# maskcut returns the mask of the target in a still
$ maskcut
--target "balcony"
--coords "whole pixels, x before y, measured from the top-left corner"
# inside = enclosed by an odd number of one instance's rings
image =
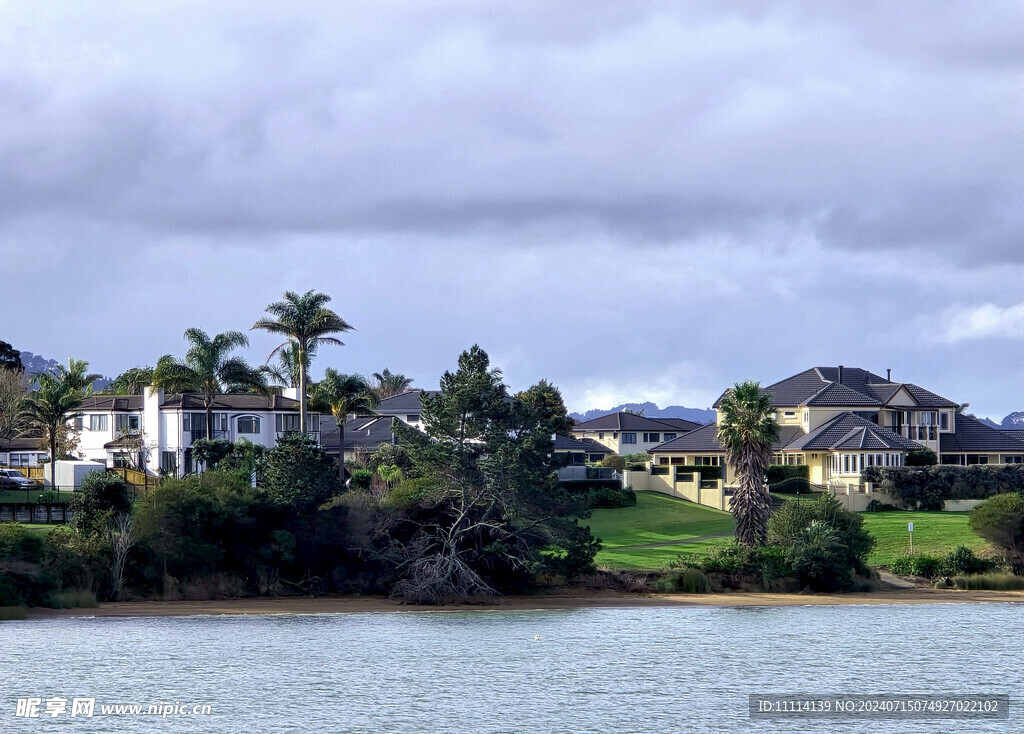
[[[904,437],[918,442],[933,441],[938,441],[938,427],[934,426],[916,425],[904,425],[891,428]]]
[[[188,438],[190,443],[193,443],[198,440],[207,438],[207,433],[205,429],[201,429],[199,430],[193,430],[183,431],[186,438]],[[230,440],[229,431],[225,430],[215,430],[212,435],[214,439],[221,439]]]

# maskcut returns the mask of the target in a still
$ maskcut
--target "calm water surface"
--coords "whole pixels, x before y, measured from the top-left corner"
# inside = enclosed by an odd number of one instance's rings
[[[500,611],[115,619],[70,619],[0,623],[0,731],[425,732],[863,732],[996,732],[1024,730],[1020,709],[1011,709],[1011,721],[795,722],[750,721],[746,695],[759,692],[866,693],[1005,693],[1024,701],[1024,604],[948,605],[741,608],[660,608],[505,612]],[[96,697],[98,713],[91,719],[16,719],[18,697]],[[212,716],[166,718],[100,716],[100,703],[211,703]]]

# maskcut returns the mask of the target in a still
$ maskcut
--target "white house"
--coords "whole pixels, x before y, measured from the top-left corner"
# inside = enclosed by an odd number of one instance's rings
[[[145,396],[92,396],[83,403],[73,424],[79,432],[78,456],[85,459],[102,462],[108,466],[144,469],[147,473],[181,476],[193,470],[192,443],[206,436],[206,415],[202,396],[190,393],[167,395],[162,391],[147,388]],[[216,396],[212,405],[213,429],[211,437],[235,441],[243,439],[262,446],[273,447],[282,434],[299,431],[299,401],[282,395],[225,394]],[[310,412],[307,416],[307,433],[319,441],[320,413]]]

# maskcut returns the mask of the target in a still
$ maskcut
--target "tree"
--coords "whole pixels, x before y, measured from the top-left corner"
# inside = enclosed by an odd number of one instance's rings
[[[23,371],[10,369],[0,369],[0,439],[6,439],[19,434],[23,423],[21,411],[22,405],[28,391],[28,380]]]
[[[24,368],[20,356],[20,352],[7,342],[0,341],[0,370],[22,372]]]
[[[301,295],[291,291],[286,292],[283,299],[267,306],[266,311],[276,318],[261,318],[250,328],[263,330],[286,337],[286,341],[272,351],[267,361],[281,350],[293,345],[299,376],[300,424],[302,432],[307,430],[307,402],[306,395],[308,375],[308,362],[319,346],[324,344],[343,345],[341,341],[330,335],[351,331],[352,327],[336,313],[325,306],[332,300],[328,295],[310,290]]]
[[[50,454],[50,473],[51,485],[56,486],[55,467],[58,456],[57,448],[61,438],[68,430],[67,421],[79,415],[76,411],[92,392],[92,383],[99,376],[87,374],[88,362],[70,359],[67,368],[59,366],[50,372],[34,375],[33,382],[38,388],[29,393],[22,402],[21,417],[33,428],[39,431],[48,445]]]
[[[106,527],[105,538],[111,550],[112,561],[111,566],[111,577],[115,600],[119,601],[123,591],[125,566],[129,552],[135,543],[135,537],[132,516],[130,512],[124,512],[112,518]]]
[[[329,410],[335,418],[339,431],[339,480],[344,485],[345,447],[344,440],[346,416],[354,412],[371,412],[378,404],[378,398],[362,376],[340,374],[332,368],[326,368],[324,379],[315,385],[311,393],[311,403],[321,410]]]
[[[408,599],[433,603],[489,596],[513,589],[521,590],[538,569],[551,569],[549,555],[573,561],[567,574],[590,565],[596,548],[590,533],[564,514],[569,502],[554,473],[552,434],[566,419],[560,396],[545,382],[511,399],[503,383],[501,372],[491,368],[487,354],[476,345],[460,356],[457,371],[444,374],[439,394],[423,397],[421,413],[427,436],[409,426],[396,422],[395,429],[421,479],[404,482],[384,499],[394,515],[384,523],[401,578],[392,593]]]
[[[191,346],[182,361],[170,355],[160,357],[152,377],[152,384],[169,392],[196,392],[202,394],[206,418],[206,438],[213,438],[212,404],[217,395],[226,392],[242,392],[265,389],[265,382],[261,373],[239,357],[230,357],[230,352],[238,348],[248,346],[248,338],[239,331],[230,331],[216,335],[211,339],[207,333],[197,328],[189,328],[184,335]]]
[[[908,452],[905,459],[905,466],[933,466],[938,464],[938,458],[935,452],[929,449],[923,448],[914,449]]]
[[[759,382],[745,381],[729,389],[721,401],[719,409],[720,416],[716,440],[725,449],[727,463],[732,466],[736,474],[738,486],[732,498],[732,511],[735,521],[735,533],[738,542],[749,547],[765,543],[770,507],[770,498],[766,480],[767,469],[771,462],[774,442],[779,438],[770,395],[761,391]]]
[[[101,471],[97,471],[89,474],[82,480],[82,484],[72,496],[71,505],[73,512],[71,525],[83,535],[103,534],[111,521],[121,515],[130,514],[132,508],[131,487],[121,476]]]
[[[116,377],[101,393],[121,396],[125,395],[143,395],[145,387],[151,384],[153,380],[154,368],[147,366],[130,368]]]
[[[413,380],[399,373],[391,373],[389,369],[385,368],[381,373],[372,373],[376,384],[372,387],[379,400],[381,400],[407,392],[411,385]]]
[[[313,439],[301,433],[291,433],[281,437],[274,448],[266,452],[263,460],[262,473],[259,489],[273,506],[290,508],[299,514],[310,513],[341,489],[335,474],[332,460]]]
[[[278,364],[274,366],[267,364],[259,368],[269,380],[285,387],[294,388],[299,387],[300,378],[298,360],[299,353],[296,343],[292,342],[278,352]],[[313,357],[315,357],[315,348],[305,354],[304,364],[307,374]]]
[[[1007,553],[1010,562],[1016,573],[1024,573],[1024,493],[1018,492],[1000,494],[989,498],[971,512],[969,526],[973,531]]]

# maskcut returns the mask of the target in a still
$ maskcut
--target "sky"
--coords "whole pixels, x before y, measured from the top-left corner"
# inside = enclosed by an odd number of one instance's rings
[[[768,384],[815,365],[857,366],[925,387],[997,419],[1024,406],[1024,7],[1016,0],[949,2],[547,2],[104,2],[18,3],[0,2],[0,339],[46,357],[88,359],[95,371],[111,375],[185,350],[184,329],[247,330],[284,291],[322,290],[356,330],[319,355],[314,367],[367,374],[389,368],[432,388],[465,348],[480,343],[515,390],[545,378],[560,387],[571,410],[606,408],[628,401],[707,407],[728,385],[749,378]],[[277,342],[253,331],[247,359],[261,363]]]

